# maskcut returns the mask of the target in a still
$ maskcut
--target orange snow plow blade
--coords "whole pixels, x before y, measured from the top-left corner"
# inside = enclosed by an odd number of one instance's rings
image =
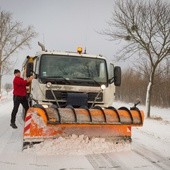
[[[117,139],[118,138],[126,138],[131,139],[131,126],[142,126],[144,119],[144,115],[143,111],[138,110],[137,108],[129,110],[127,108],[123,107],[117,110],[115,108],[111,107],[104,109],[99,109],[63,108],[49,108],[45,109],[39,108],[35,108],[31,107],[27,112],[25,120],[24,134],[23,141],[24,139],[24,144],[29,143],[40,142],[50,138],[56,138],[60,136],[68,136],[73,134],[80,135],[85,135],[89,137],[100,137]]]

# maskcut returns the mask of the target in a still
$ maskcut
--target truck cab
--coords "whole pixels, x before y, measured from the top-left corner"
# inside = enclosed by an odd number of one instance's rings
[[[77,52],[54,52],[42,51],[38,53],[35,57],[28,56],[24,65],[25,70],[25,77],[29,77],[33,73],[35,77],[32,82],[30,89],[30,95],[32,99],[33,104],[37,103],[42,105],[44,107],[49,107],[49,105],[55,105],[62,108],[70,105],[74,107],[84,107],[91,108],[96,106],[105,107],[112,105],[114,98],[115,90],[115,86],[119,86],[121,83],[121,71],[120,67],[114,67],[113,63],[109,62],[107,59],[100,55],[93,55],[84,53],[83,54],[81,50]]]

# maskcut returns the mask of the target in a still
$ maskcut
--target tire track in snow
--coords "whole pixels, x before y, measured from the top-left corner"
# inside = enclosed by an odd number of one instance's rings
[[[150,132],[144,131],[140,129],[136,129],[138,130],[138,134],[139,133],[150,138],[152,138],[152,139],[161,141],[161,142],[166,144],[170,144],[169,140],[168,142],[167,139],[161,139],[160,137],[156,136],[154,136],[154,134]]]
[[[119,164],[115,161],[114,161],[106,154],[96,154],[92,155],[87,155],[85,156],[86,158],[90,163],[95,170],[108,169],[120,169],[118,170],[122,169]]]
[[[4,148],[8,142],[12,134],[12,130],[10,126],[9,115],[8,116],[4,114],[0,116],[0,147],[1,145],[0,150],[0,154],[1,154]]]
[[[11,133],[10,128],[11,130],[10,123],[10,118],[11,112],[12,110],[10,106],[12,105],[12,103],[10,99],[9,101],[8,101],[4,103],[0,103],[0,144],[3,140],[3,142],[7,140],[10,136],[8,136],[12,134]],[[1,146],[3,146],[2,144]]]
[[[6,144],[3,150],[4,153],[8,150],[9,153],[18,152],[22,151],[23,141],[23,127],[21,117],[17,117],[17,121],[16,122],[18,126],[18,129],[13,129],[10,127],[11,129],[9,130],[11,133],[10,137],[9,137],[7,142],[6,140]]]
[[[3,119],[2,123],[0,120],[1,127],[0,130],[0,152],[1,154],[2,150],[5,150],[2,148],[7,148],[8,151],[9,149],[10,148],[14,146],[11,146],[15,143],[18,143],[19,145],[16,144],[16,147],[12,148],[14,149],[14,148],[18,147],[17,148],[21,146],[22,148],[22,142],[23,130],[23,126],[19,121],[19,124],[17,120],[18,128],[19,129],[12,129],[9,124],[8,121],[8,119]]]
[[[11,129],[9,122],[9,118],[3,117],[0,118],[1,119],[0,122],[0,126],[1,124],[0,129],[0,137],[1,139],[4,135],[5,134]]]
[[[155,166],[161,169],[165,169],[164,170],[166,169],[169,170],[170,168],[170,157],[164,157],[160,155],[152,150],[149,150],[149,149],[145,147],[140,144],[135,143],[134,145],[133,143],[134,147],[132,150],[134,152],[142,157],[147,160]]]
[[[0,150],[0,154],[1,154],[3,150],[6,146],[6,145],[10,139],[12,134],[12,133],[13,132],[8,129],[4,129],[3,133],[1,133],[0,140],[0,147],[1,145]]]
[[[149,160],[152,164],[160,168],[161,169],[170,169],[170,149],[169,151],[170,145],[170,141],[168,140],[163,140],[160,138],[156,138],[158,137],[152,134],[146,133],[145,133],[139,129],[136,129],[135,132],[134,139],[132,143],[132,151],[133,151],[137,154],[143,156],[145,160],[146,159]]]

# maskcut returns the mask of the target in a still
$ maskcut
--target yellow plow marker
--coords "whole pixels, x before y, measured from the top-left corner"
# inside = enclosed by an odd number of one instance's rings
[[[134,107],[129,110],[125,107],[119,108],[117,111],[114,107],[110,107],[103,109],[99,107],[94,109],[72,108],[46,108],[31,107],[27,112],[25,120],[24,135],[23,139],[24,145],[32,144],[38,142],[44,141],[46,139],[52,138],[56,138],[62,136],[68,136],[73,134],[80,135],[84,135],[90,137],[103,137],[107,139],[126,139],[131,140],[131,126],[142,126],[144,119],[144,115],[143,111],[141,111]]]

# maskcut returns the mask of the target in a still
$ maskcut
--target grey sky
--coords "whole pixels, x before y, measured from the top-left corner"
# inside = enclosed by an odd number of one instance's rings
[[[22,63],[27,55],[35,55],[36,51],[41,50],[37,44],[37,41],[44,42],[48,50],[70,51],[74,51],[79,46],[86,47],[88,53],[98,54],[102,54],[108,58],[113,59],[115,52],[116,45],[115,47],[112,42],[108,41],[106,37],[96,33],[107,27],[106,23],[110,18],[112,14],[114,0],[47,0],[0,0],[0,6],[1,10],[5,10],[10,11],[13,15],[14,20],[22,21],[25,26],[33,25],[35,29],[39,35],[32,43],[32,48],[18,52],[18,58],[17,63],[15,67],[21,69]],[[7,80],[7,75],[4,80]],[[8,82],[10,80],[8,77]]]

